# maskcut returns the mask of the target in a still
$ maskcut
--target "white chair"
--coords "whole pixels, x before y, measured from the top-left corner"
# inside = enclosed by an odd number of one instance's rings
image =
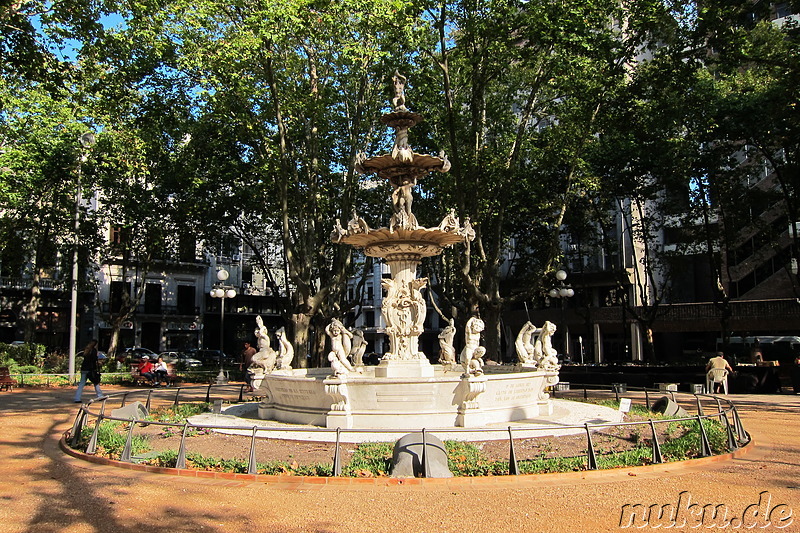
[[[728,395],[728,370],[723,368],[721,369],[712,369],[707,372],[706,388],[708,393],[713,394],[715,384],[722,383],[724,394]]]

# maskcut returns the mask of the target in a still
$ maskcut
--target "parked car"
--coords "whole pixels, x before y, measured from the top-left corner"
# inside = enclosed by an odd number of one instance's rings
[[[200,360],[190,357],[188,353],[182,352],[168,351],[159,353],[158,356],[163,358],[166,363],[174,364],[181,368],[195,368],[200,367],[204,364]]]
[[[142,347],[131,347],[117,353],[117,360],[121,363],[132,364],[137,363],[146,355],[152,360],[157,359],[157,354],[149,349]]]
[[[220,357],[222,357],[222,361],[228,363],[232,362],[232,357],[219,350],[201,349],[196,350],[191,350],[187,352],[190,357],[201,361],[207,365],[220,364]]]

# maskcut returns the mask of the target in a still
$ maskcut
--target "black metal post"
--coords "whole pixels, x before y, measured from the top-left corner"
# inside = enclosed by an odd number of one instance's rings
[[[257,474],[256,451],[256,435],[258,427],[253,425],[250,447],[250,452],[248,466],[248,474]]]
[[[186,440],[188,429],[188,422],[184,422],[181,439],[179,447],[178,455],[177,455],[175,468],[180,469],[184,469],[186,465]]]
[[[514,444],[512,432],[512,429],[509,425],[508,429],[510,450],[509,453],[509,475],[518,475],[519,473],[518,465],[516,457]]]
[[[595,452],[593,446],[591,435],[588,423],[585,423],[585,429],[587,436],[587,456],[588,466],[587,464],[589,470],[597,470],[597,462]]]
[[[340,447],[340,428],[336,427],[336,439],[334,456],[333,463],[333,476],[337,477],[342,475],[341,474]]]

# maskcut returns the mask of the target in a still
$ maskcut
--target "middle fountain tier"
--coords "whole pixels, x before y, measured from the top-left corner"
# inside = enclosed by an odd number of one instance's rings
[[[447,172],[451,166],[443,153],[439,157],[415,153],[408,144],[408,129],[423,120],[421,116],[406,109],[404,90],[405,78],[395,71],[394,86],[393,111],[382,116],[380,121],[395,129],[395,142],[390,153],[368,159],[363,153],[357,157],[356,170],[361,173],[374,173],[390,182],[394,189],[391,195],[392,214],[388,228],[370,229],[365,220],[354,211],[345,229],[338,220],[330,238],[337,243],[348,244],[362,249],[366,255],[384,259],[390,268],[391,278],[381,281],[386,294],[382,302],[381,310],[389,340],[389,349],[375,370],[375,377],[432,377],[435,372],[426,355],[419,350],[418,343],[426,316],[426,302],[420,290],[426,285],[428,280],[417,276],[417,268],[423,258],[441,254],[444,248],[475,237],[468,219],[462,227],[453,210],[435,227],[421,227],[412,211],[413,189],[419,180],[432,171]]]

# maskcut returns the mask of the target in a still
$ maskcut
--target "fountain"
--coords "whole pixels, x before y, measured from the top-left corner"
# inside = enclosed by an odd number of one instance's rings
[[[426,315],[426,304],[420,290],[427,284],[427,278],[417,278],[417,268],[423,258],[440,255],[445,248],[473,239],[475,234],[468,218],[462,225],[453,210],[435,227],[422,227],[412,212],[413,187],[432,171],[447,172],[451,166],[445,155],[433,156],[415,153],[408,144],[408,130],[422,120],[422,116],[405,108],[404,77],[395,71],[393,110],[381,117],[381,122],[395,129],[395,142],[390,153],[368,159],[363,153],[357,157],[356,170],[362,173],[374,173],[392,184],[392,214],[388,228],[371,229],[355,210],[345,228],[337,219],[331,237],[333,242],[358,248],[366,255],[382,259],[390,266],[391,278],[382,281],[386,293],[381,310],[389,340],[389,349],[377,367],[353,366],[348,358],[352,350],[352,334],[335,318],[325,330],[331,340],[330,369],[290,369],[286,353],[288,342],[281,342],[281,352],[276,354],[263,341],[263,324],[256,330],[260,349],[254,361],[265,361],[256,395],[265,397],[258,407],[259,418],[333,428],[365,428],[476,427],[488,424],[521,420],[552,413],[552,405],[545,387],[558,383],[558,366],[549,343],[554,327],[543,328],[536,343],[531,343],[531,334],[517,346],[522,364],[515,366],[483,366],[484,347],[480,346],[480,334],[484,325],[479,317],[469,318],[464,333],[465,345],[456,364],[452,347],[453,332],[441,336],[443,364],[433,365],[418,346]]]

